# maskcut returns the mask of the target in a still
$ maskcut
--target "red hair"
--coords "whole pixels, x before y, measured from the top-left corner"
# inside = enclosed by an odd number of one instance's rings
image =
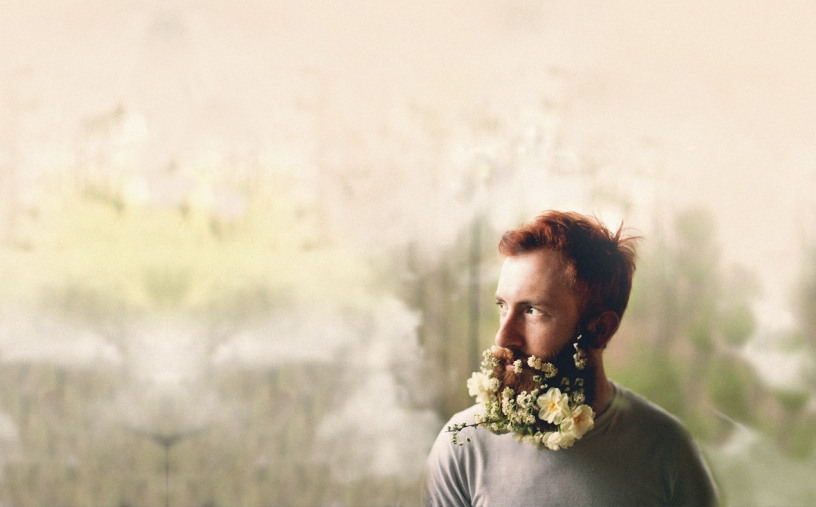
[[[499,244],[499,252],[507,257],[545,249],[555,251],[563,255],[566,261],[565,271],[574,291],[583,300],[582,319],[585,323],[608,309],[622,317],[628,303],[635,268],[636,254],[635,244],[639,237],[622,237],[623,225],[614,234],[596,219],[572,212],[548,211],[539,216],[532,222],[505,233]]]

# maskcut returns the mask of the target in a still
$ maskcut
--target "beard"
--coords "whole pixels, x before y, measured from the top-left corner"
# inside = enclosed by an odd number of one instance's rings
[[[546,386],[559,388],[563,392],[573,392],[577,384],[583,383],[584,403],[591,407],[595,397],[595,365],[591,355],[587,354],[587,363],[583,369],[577,369],[573,355],[576,351],[574,345],[577,340],[571,340],[553,358],[546,361],[542,358],[542,362],[549,362],[557,369],[557,373],[552,377],[543,381]],[[493,370],[492,374],[500,383],[499,394],[508,387],[518,394],[526,391],[528,393],[541,388],[541,383],[533,378],[537,376],[543,377],[543,373],[528,366],[527,361],[528,357],[518,351],[505,348],[499,348],[493,353],[499,363]],[[506,365],[511,365],[520,358],[522,365],[522,370],[517,373],[512,369],[507,370]]]

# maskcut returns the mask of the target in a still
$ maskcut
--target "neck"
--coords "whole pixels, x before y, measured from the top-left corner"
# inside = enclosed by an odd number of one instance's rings
[[[605,373],[601,355],[603,351],[596,349],[589,352],[591,354],[598,354],[593,362],[596,366],[595,377],[595,395],[591,407],[597,416],[604,412],[608,407],[614,395],[614,390]]]

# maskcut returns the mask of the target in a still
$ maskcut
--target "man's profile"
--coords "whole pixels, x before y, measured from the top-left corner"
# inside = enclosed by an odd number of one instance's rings
[[[610,231],[597,221],[575,213],[549,212],[503,236],[498,248],[504,259],[496,293],[500,322],[493,349],[486,354],[487,368],[468,385],[481,403],[453,416],[448,426],[462,433],[452,441],[450,432],[442,430],[428,458],[426,476],[426,504],[436,506],[584,505],[716,505],[716,489],[699,450],[680,422],[661,408],[606,378],[602,353],[616,331],[626,308],[635,268],[635,240]]]

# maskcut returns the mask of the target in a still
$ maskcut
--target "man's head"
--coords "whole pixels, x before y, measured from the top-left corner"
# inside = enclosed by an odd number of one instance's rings
[[[502,321],[496,338],[497,345],[511,350],[518,356],[536,355],[551,360],[573,341],[578,334],[585,334],[582,345],[597,349],[603,348],[616,330],[627,305],[635,266],[635,238],[623,238],[620,229],[614,234],[596,220],[578,214],[552,211],[543,214],[534,221],[504,234],[498,249],[506,257],[500,277],[496,297]]]

